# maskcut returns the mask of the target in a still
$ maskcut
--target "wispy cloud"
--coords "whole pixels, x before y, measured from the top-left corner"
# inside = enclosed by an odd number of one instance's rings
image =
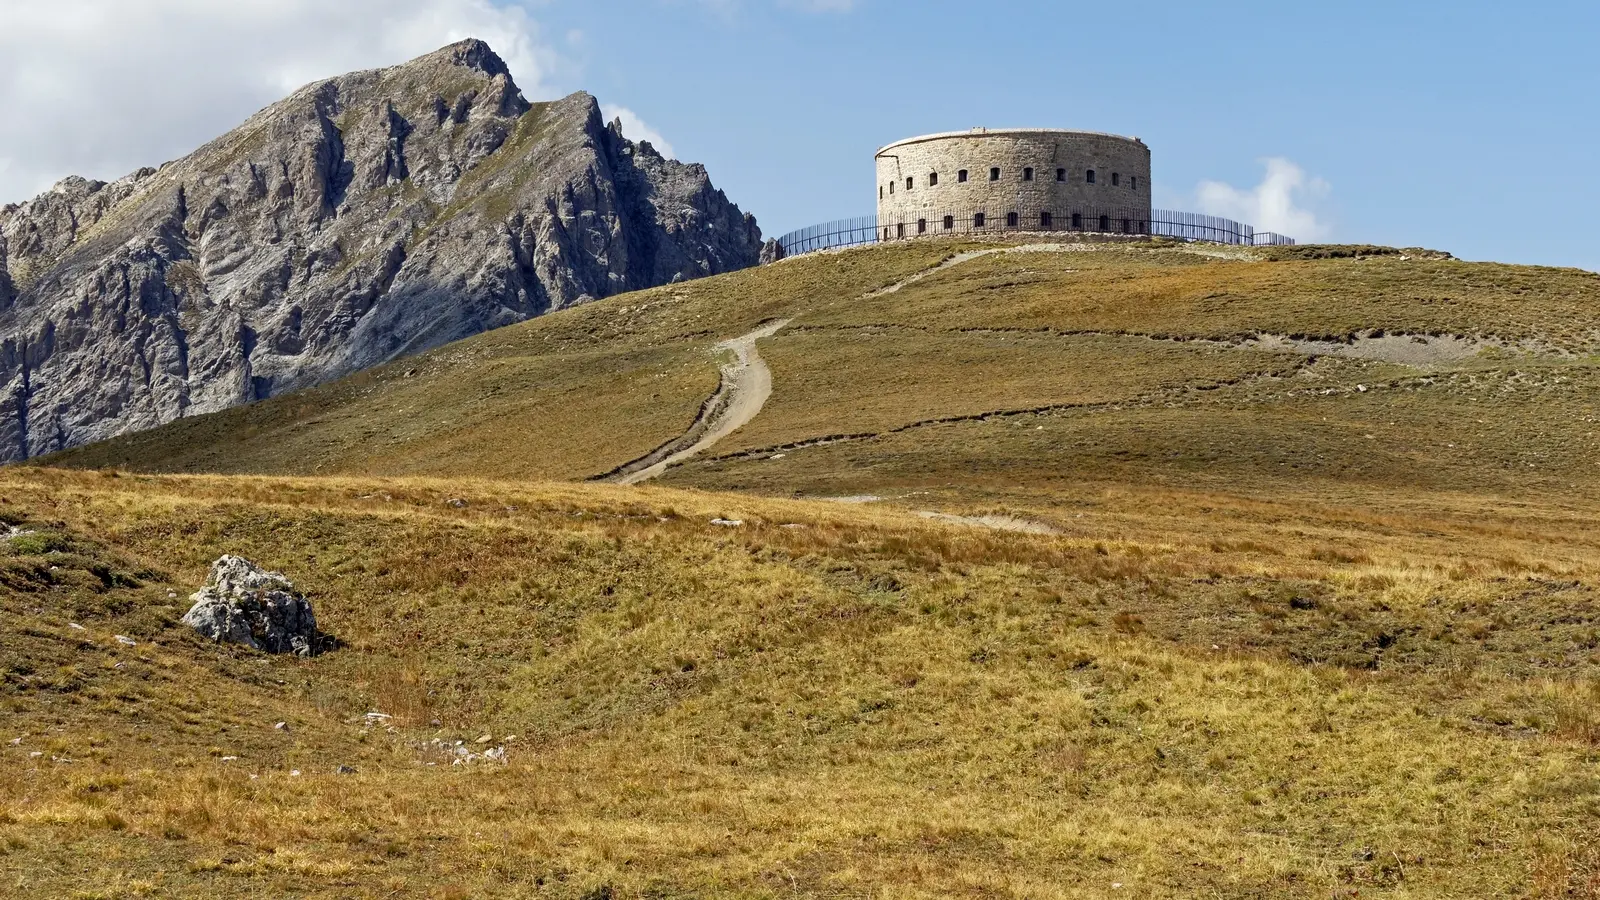
[[[1274,157],[1262,160],[1266,170],[1262,181],[1253,188],[1241,189],[1222,182],[1202,181],[1196,190],[1196,201],[1201,212],[1247,222],[1258,229],[1286,234],[1302,241],[1325,240],[1331,232],[1330,225],[1311,208],[1330,194],[1332,186],[1321,178],[1308,176],[1302,168],[1290,160]]]
[[[398,63],[466,37],[484,38],[506,60],[524,93],[533,99],[549,96],[548,84],[566,65],[546,41],[536,21],[519,5],[483,0],[277,0],[0,0],[0,120],[8,124],[0,149],[11,161],[0,170],[0,202],[24,199],[69,173],[108,179],[179,156],[242,121],[249,114],[308,82],[352,70]]]
[[[669,158],[676,158],[676,153],[671,144],[658,131],[647,124],[632,110],[625,107],[613,105],[602,105],[602,115],[608,121],[621,119],[623,134],[631,140],[638,141],[648,141],[658,152]]]

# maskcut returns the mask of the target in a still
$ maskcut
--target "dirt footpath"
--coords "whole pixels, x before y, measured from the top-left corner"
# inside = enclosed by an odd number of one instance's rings
[[[732,352],[734,359],[721,367],[721,382],[717,391],[705,405],[696,421],[684,435],[622,469],[612,480],[621,484],[635,484],[657,478],[671,466],[697,456],[755,418],[772,394],[772,372],[757,351],[756,342],[774,335],[789,323],[788,318],[769,323],[750,333],[718,344],[714,349],[718,354]]]

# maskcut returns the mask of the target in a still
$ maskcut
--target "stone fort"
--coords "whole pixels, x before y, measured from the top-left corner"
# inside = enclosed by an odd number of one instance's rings
[[[876,152],[879,227],[883,241],[951,233],[1026,231],[1074,231],[1135,234],[1149,234],[1151,217],[1150,150],[1140,139],[1095,132],[1055,129],[980,129],[932,134],[894,142]]]

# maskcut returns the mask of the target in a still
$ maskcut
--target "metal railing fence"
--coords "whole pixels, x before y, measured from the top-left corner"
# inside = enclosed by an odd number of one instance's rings
[[[786,234],[778,239],[786,257],[832,248],[857,246],[876,242],[878,216],[866,216],[833,221],[811,226]]]
[[[1161,236],[1186,240],[1250,246],[1293,245],[1295,239],[1273,232],[1259,231],[1247,224],[1215,216],[1169,210],[1121,209],[1060,212],[980,209],[957,212],[924,211],[908,217],[865,216],[818,224],[786,234],[778,239],[786,257],[823,250],[938,235],[1037,233],[1063,232]]]

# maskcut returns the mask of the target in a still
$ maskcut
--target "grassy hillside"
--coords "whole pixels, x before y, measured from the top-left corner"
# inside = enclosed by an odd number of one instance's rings
[[[774,394],[759,417],[703,458],[668,472],[668,484],[801,496],[933,492],[959,503],[1013,502],[1019,485],[1034,505],[1048,502],[1056,481],[1198,479],[1220,488],[1277,491],[1279,479],[1516,493],[1589,490],[1600,458],[1600,277],[1585,272],[1468,263],[1432,255],[1300,247],[1250,251],[1163,245],[989,245],[928,243],[811,256],[750,272],[618,297],[504,330],[317,390],[63,454],[51,464],[150,471],[586,478],[604,473],[682,433],[717,382],[711,345],[779,317],[793,322],[760,346],[773,371]],[[1003,250],[932,271],[941,258],[972,250]],[[894,292],[880,290],[915,273],[928,274]]]
[[[38,532],[4,544],[0,617],[0,885],[17,896],[749,896],[1062,897],[1593,896],[1600,870],[1591,831],[1600,807],[1600,513],[1591,504],[1482,509],[1411,495],[1378,512],[1334,503],[1269,503],[1164,487],[1064,494],[1080,511],[1068,535],[1007,534],[880,509],[647,489],[334,479],[169,478],[13,471],[0,477],[5,516]],[[297,577],[345,648],[310,661],[272,659],[204,643],[173,623],[212,557],[240,552]],[[509,764],[452,767],[429,741],[507,746]]]
[[[625,897],[1600,897],[1600,279],[1589,273],[1482,264],[1377,248],[1228,249],[1202,246],[925,243],[847,251],[596,302],[303,393],[93,446],[0,474],[0,520],[31,531],[0,544],[0,895],[30,896]],[[239,553],[295,578],[342,649],[310,661],[275,659],[203,643],[177,622],[212,558]],[[782,318],[790,323],[758,346],[771,371],[772,397],[749,424],[647,488],[583,483],[682,435],[719,382],[713,345]],[[507,748],[508,763],[453,766],[438,743]]]
[[[810,305],[817,296],[849,296],[886,286],[935,264],[947,253],[943,248],[923,246],[838,258],[824,257],[620,296],[498,330],[321,387],[60,454],[46,462],[77,467],[115,466],[147,471],[294,474],[473,475],[486,477],[581,478],[607,471],[650,451],[686,429],[717,384],[717,366],[708,349],[718,342]]]
[[[983,500],[1019,485],[1043,502],[1055,481],[1197,479],[1223,489],[1272,490],[1313,479],[1372,487],[1416,485],[1508,493],[1593,487],[1600,446],[1600,278],[1593,274],[1410,257],[1213,259],[1173,250],[1101,250],[1094,252],[1004,253],[970,261],[884,297],[819,304],[770,342],[776,393],[762,417],[717,451],[749,455],[694,463],[671,475],[668,483],[804,494],[952,492]],[[803,446],[832,436],[849,440]]]

